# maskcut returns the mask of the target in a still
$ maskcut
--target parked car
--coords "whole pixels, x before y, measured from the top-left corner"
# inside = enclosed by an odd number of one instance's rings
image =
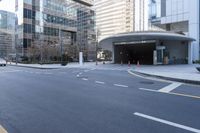
[[[0,66],[6,66],[6,61],[4,59],[0,58]]]

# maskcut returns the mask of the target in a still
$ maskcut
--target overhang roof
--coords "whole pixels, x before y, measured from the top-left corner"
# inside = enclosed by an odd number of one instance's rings
[[[143,32],[133,32],[120,34],[114,35],[110,37],[104,39],[99,42],[101,43],[105,41],[120,42],[125,42],[142,41],[153,40],[170,41],[186,41],[191,42],[196,40],[194,39],[181,34],[170,32],[151,31],[145,31]]]

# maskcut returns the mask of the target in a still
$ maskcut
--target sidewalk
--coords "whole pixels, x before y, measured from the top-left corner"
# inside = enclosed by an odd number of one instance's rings
[[[200,66],[200,65],[169,65],[165,66],[144,66],[136,67],[131,71],[137,74],[139,74],[149,76],[165,79],[174,81],[187,83],[196,84],[200,85],[200,71],[199,73],[196,69],[197,66]]]
[[[38,69],[57,69],[64,68],[67,66],[62,66],[59,64],[42,64],[44,65],[36,64],[21,64],[19,63],[17,64],[13,62],[9,63],[11,62],[8,62],[7,65],[21,67],[33,68]]]
[[[107,65],[110,69],[111,66],[110,65],[112,64],[108,63],[105,65],[101,62],[98,62],[98,65],[96,65],[96,62],[87,62],[82,64],[84,65],[81,65],[77,62],[68,63],[66,66],[61,66],[61,64],[41,64],[43,65],[39,64],[23,64],[19,63],[17,64],[14,62],[8,62],[7,65],[21,67],[33,68],[38,69],[54,69],[69,68],[92,68],[90,69],[94,68],[92,69],[103,68],[107,68]]]

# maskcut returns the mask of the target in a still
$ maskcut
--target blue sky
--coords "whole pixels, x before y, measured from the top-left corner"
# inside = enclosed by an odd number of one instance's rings
[[[2,0],[0,3],[0,10],[10,11],[11,12],[15,12],[15,0]]]

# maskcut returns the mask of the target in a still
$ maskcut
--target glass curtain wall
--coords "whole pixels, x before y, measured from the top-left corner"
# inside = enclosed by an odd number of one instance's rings
[[[53,61],[59,61],[62,55],[67,55],[69,60],[77,60],[78,54],[79,51],[83,51],[86,59],[88,58],[88,47],[91,45],[95,45],[94,18],[94,13],[91,9],[91,7],[72,0],[42,0],[17,0],[16,8],[18,15],[18,30],[18,49],[23,49],[18,51],[20,56],[23,57],[20,59],[29,62],[40,61],[44,62]]]

